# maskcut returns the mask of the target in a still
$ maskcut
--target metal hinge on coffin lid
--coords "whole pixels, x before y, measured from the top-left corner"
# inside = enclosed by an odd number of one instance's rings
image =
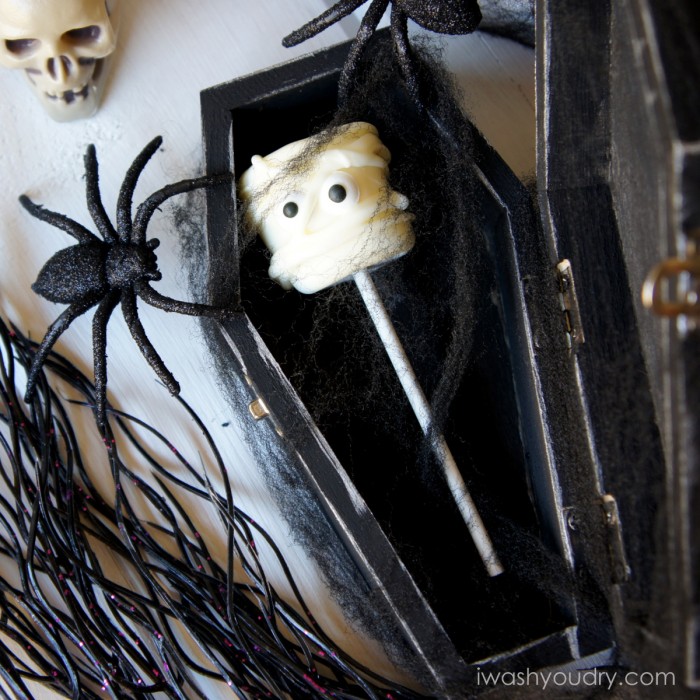
[[[613,584],[623,584],[630,580],[631,570],[626,557],[621,523],[616,498],[610,494],[604,494],[590,504],[596,508],[601,507],[605,528],[605,534],[610,562],[610,579]],[[579,523],[580,510],[574,506],[570,506],[563,509],[564,516],[569,529],[573,534],[580,530]]]
[[[567,258],[557,263],[557,270],[559,289],[560,303],[564,319],[564,324],[567,335],[567,342],[571,352],[575,352],[578,347],[585,342],[585,338],[582,326],[578,301],[571,263]]]
[[[604,494],[601,499],[602,506],[604,514],[612,571],[612,582],[616,584],[624,583],[628,581],[631,573],[625,553],[621,524],[616,500],[611,494]]]
[[[257,421],[264,419],[270,415],[269,410],[266,405],[262,398],[258,397],[252,401],[249,405],[249,411],[254,420]]]

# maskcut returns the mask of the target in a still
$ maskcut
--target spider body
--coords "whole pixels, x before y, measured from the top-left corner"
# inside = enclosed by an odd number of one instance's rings
[[[344,103],[350,90],[361,54],[375,31],[385,11],[391,3],[390,29],[398,62],[408,89],[416,102],[421,103],[413,57],[408,37],[408,18],[424,28],[434,32],[453,35],[470,33],[475,30],[481,20],[481,13],[476,0],[383,0],[371,0],[349,53],[339,81],[339,101]],[[314,36],[345,17],[361,6],[367,0],[340,0],[319,16],[283,39],[283,45],[287,47],[294,46]]]
[[[98,301],[114,288],[125,289],[139,281],[157,281],[163,278],[157,267],[157,258],[153,250],[160,244],[156,239],[152,239],[144,246],[124,245],[117,243],[110,246],[102,241],[81,243],[59,251],[45,264],[32,287],[34,292],[53,302],[68,304],[77,303],[93,299]]]
[[[481,17],[477,3],[463,0],[442,0],[438,2],[427,2],[423,0],[394,0],[394,6],[412,20],[424,28],[434,32],[446,34],[464,34],[469,33],[475,29],[479,22]]]
[[[37,350],[27,380],[26,399],[31,400],[39,373],[55,342],[76,318],[97,305],[93,321],[93,348],[95,372],[96,407],[98,423],[104,427],[106,419],[106,385],[107,381],[106,340],[107,325],[113,311],[120,304],[127,325],[142,354],[162,381],[174,395],[179,392],[179,386],[147,337],[137,313],[137,298],[166,311],[224,319],[228,314],[227,310],[206,305],[180,301],[161,295],[148,284],[162,279],[154,250],[160,245],[157,239],[146,240],[146,229],[151,218],[160,205],[174,195],[229,181],[230,175],[208,176],[182,181],[165,187],[151,195],[140,205],[132,219],[132,197],[138,178],[149,160],[161,145],[162,140],[159,136],[146,146],[128,170],[120,191],[117,207],[117,227],[112,225],[101,202],[95,146],[89,146],[85,156],[87,199],[88,209],[100,236],[64,215],[44,209],[23,195],[19,201],[30,214],[66,232],[78,241],[76,245],[60,250],[49,259],[40,272],[32,288],[36,293],[53,302],[68,304],[68,308],[51,325]]]

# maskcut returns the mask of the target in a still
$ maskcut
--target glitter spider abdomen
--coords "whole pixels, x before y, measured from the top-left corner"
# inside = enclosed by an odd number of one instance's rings
[[[153,251],[159,244],[158,239],[151,239],[143,246],[116,243],[111,245],[98,240],[75,245],[57,252],[43,267],[32,287],[33,291],[52,302],[70,304],[94,299],[98,301],[109,293],[110,289],[124,289],[142,280],[159,281],[163,275],[157,270],[157,257]],[[24,196],[21,203],[30,211],[31,203]]]
[[[79,242],[75,245],[59,251],[44,265],[32,287],[35,292],[50,301],[70,305],[52,324],[38,348],[27,379],[26,400],[31,400],[40,371],[56,341],[75,319],[97,305],[93,321],[93,348],[97,422],[104,427],[106,420],[106,386],[107,382],[106,337],[108,321],[117,305],[121,304],[123,316],[140,351],[159,378],[172,394],[179,394],[180,387],[147,337],[137,313],[137,297],[162,310],[195,316],[206,316],[222,319],[228,316],[228,310],[169,298],[152,289],[148,283],[162,279],[154,250],[160,245],[157,239],[146,240],[146,230],[152,216],[161,204],[174,195],[230,181],[230,174],[191,179],[168,185],[154,193],[141,204],[132,219],[132,200],[137,181],[146,164],[162,144],[162,137],[157,137],[145,147],[127,171],[117,202],[117,227],[112,226],[101,200],[95,147],[90,145],[85,154],[86,194],[88,209],[102,239],[67,216],[47,210],[22,195],[19,202],[33,216],[66,232]]]

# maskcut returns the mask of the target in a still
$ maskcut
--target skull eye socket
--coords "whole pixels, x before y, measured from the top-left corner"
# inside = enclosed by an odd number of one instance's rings
[[[30,56],[36,52],[40,46],[40,42],[38,39],[28,38],[22,39],[9,39],[5,40],[5,46],[7,51],[11,54],[20,58],[25,58]]]
[[[89,46],[97,42],[100,38],[102,31],[100,27],[96,25],[89,25],[89,26],[72,29],[66,32],[62,35],[62,39],[70,45],[80,47],[85,46]]]

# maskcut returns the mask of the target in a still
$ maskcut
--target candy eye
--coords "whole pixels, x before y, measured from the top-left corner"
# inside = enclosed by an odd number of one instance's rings
[[[334,210],[338,207],[346,208],[355,204],[359,201],[360,193],[358,184],[354,177],[346,172],[338,171],[326,178],[321,189],[321,201],[329,211]]]
[[[306,211],[306,194],[302,191],[296,191],[292,190],[283,193],[277,200],[275,207],[275,217],[281,226],[285,227],[285,230],[290,230],[289,226],[297,227],[302,214]]]
[[[293,201],[289,201],[284,204],[282,211],[283,215],[287,218],[293,218],[297,216],[299,209],[299,207],[297,203]]]
[[[347,195],[347,191],[343,185],[335,183],[337,184],[332,185],[328,191],[328,197],[332,202],[337,203],[341,203],[346,199]]]

